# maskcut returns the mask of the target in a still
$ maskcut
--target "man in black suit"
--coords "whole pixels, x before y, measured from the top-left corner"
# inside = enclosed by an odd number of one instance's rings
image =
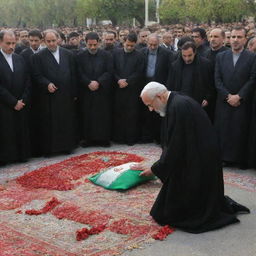
[[[14,50],[16,41],[14,33],[11,31],[0,31],[0,38],[1,49],[0,58],[0,162],[4,163],[16,161],[24,161],[30,156],[29,140],[28,117],[29,93],[30,81],[25,62],[22,57],[14,53]]]
[[[31,30],[29,33],[28,37],[29,43],[30,48],[26,48],[19,54],[24,57],[25,61],[30,69],[32,68],[31,64],[31,56],[36,53],[40,51],[42,49],[41,45],[42,41],[42,33],[38,30]]]
[[[200,55],[204,56],[206,50],[209,49],[207,39],[206,31],[202,28],[197,27],[192,30],[192,36],[190,36],[194,39],[197,49],[197,53]]]
[[[79,77],[79,118],[81,125],[82,146],[95,145],[106,146],[110,145],[111,128],[112,118],[111,120],[112,104],[113,82],[113,62],[111,53],[99,48],[100,47],[98,34],[94,32],[91,32],[86,35],[86,43],[87,49],[79,54],[77,57],[78,73]]]
[[[246,32],[244,28],[238,27],[232,30],[231,35],[231,50],[225,51],[218,54],[216,59],[215,76],[215,84],[217,91],[217,98],[215,116],[215,125],[220,139],[222,150],[222,160],[226,163],[232,163],[237,165],[242,168],[246,168],[248,135],[253,92],[254,91],[256,76],[256,63],[255,54],[243,49],[246,42]]]
[[[114,77],[115,81],[114,88],[114,101],[113,124],[113,141],[120,143],[125,143],[129,145],[133,145],[138,141],[140,130],[139,115],[140,117],[140,104],[139,97],[140,91],[142,87],[142,77],[144,66],[144,61],[142,53],[141,53],[135,49],[137,38],[136,34],[130,33],[127,37],[124,43],[124,48],[120,48],[113,52],[114,68]]]
[[[215,90],[214,85],[214,79],[213,66],[209,60],[199,55],[197,52],[196,46],[194,42],[188,41],[182,45],[181,49],[181,53],[179,57],[173,62],[170,70],[169,77],[167,84],[167,88],[172,91],[178,91],[192,98],[198,102],[206,111],[208,114],[208,108],[211,103],[213,99]]]
[[[29,47],[29,43],[28,38],[29,32],[27,30],[24,30],[20,31],[20,38],[19,36],[20,42],[17,43],[15,47],[15,53],[19,54],[25,49]]]
[[[77,95],[76,90],[76,76],[74,55],[70,51],[58,46],[58,42],[59,34],[54,30],[46,30],[44,33],[44,40],[47,47],[32,56],[34,77],[38,93],[37,107],[37,117],[40,124],[38,132],[38,136],[41,153],[46,155],[63,152],[68,153],[74,149],[76,141],[75,138],[75,100]]]
[[[33,156],[37,156],[39,154],[38,149],[39,149],[38,142],[38,132],[39,126],[40,124],[36,121],[38,120],[37,115],[37,109],[36,109],[38,98],[38,93],[39,93],[37,89],[36,84],[33,78],[33,72],[32,55],[33,55],[38,52],[42,49],[41,45],[42,41],[42,35],[41,31],[37,30],[30,30],[28,38],[30,47],[29,48],[25,48],[20,54],[24,59],[26,63],[26,65],[30,74],[31,80],[31,103],[30,105],[31,107],[29,115],[30,136],[31,142],[31,152]]]
[[[162,84],[166,84],[168,76],[170,65],[174,58],[174,54],[165,48],[159,46],[160,41],[157,34],[152,34],[148,36],[148,42],[146,48],[141,49],[141,53],[143,53],[145,65],[144,72],[144,77],[145,79],[144,84],[153,81],[158,82]],[[142,125],[142,133],[141,138],[142,142],[151,142],[155,140],[159,143],[160,141],[160,134],[161,120],[159,116],[155,112],[151,112],[147,111],[147,109],[143,103],[142,108],[142,115],[141,119]]]

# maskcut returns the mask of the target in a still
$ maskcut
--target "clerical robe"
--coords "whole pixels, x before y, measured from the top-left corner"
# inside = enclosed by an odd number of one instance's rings
[[[39,146],[42,154],[48,154],[71,151],[76,146],[75,131],[75,99],[77,95],[76,86],[76,77],[75,62],[73,54],[67,50],[59,47],[60,62],[58,63],[52,53],[46,48],[32,56],[32,59],[34,67],[34,78],[37,86],[36,91],[38,92],[37,99],[37,103],[33,105],[36,108],[38,121],[40,123],[38,133]],[[53,93],[48,92],[48,86],[52,82],[58,89]]]
[[[28,124],[29,98],[30,92],[30,80],[25,63],[24,59],[20,56],[16,54],[12,54],[13,68],[13,72],[11,69],[2,53],[0,53],[0,162],[4,162],[4,163],[16,161],[25,160],[30,156],[29,131]],[[15,110],[14,107],[21,98],[25,104],[25,107],[19,111]]]
[[[160,158],[151,168],[154,174],[159,177],[163,185],[151,210],[151,214],[156,221],[162,225],[170,225],[192,233],[199,233],[219,228],[239,221],[236,217],[236,211],[250,211],[245,207],[239,205],[231,199],[224,196],[224,189],[222,167],[219,144],[215,131],[206,113],[202,109],[200,105],[191,98],[187,96],[172,92],[169,97],[167,105],[166,115],[163,120],[164,132],[164,144],[163,151]]]
[[[113,62],[111,54],[99,48],[97,54],[92,54],[87,50],[82,52],[77,56],[77,60],[79,79],[79,114],[81,125],[81,138],[87,143],[92,143],[106,144],[110,142],[112,122],[112,104],[113,82]],[[91,81],[96,81],[100,84],[98,90],[93,91],[88,87]]]
[[[142,80],[144,67],[144,59],[142,54],[136,50],[129,53],[127,53],[122,49],[118,49],[113,53],[114,63],[114,77],[116,81],[114,91],[114,115],[113,140],[120,143],[132,144],[136,143],[139,137],[141,128],[139,123],[140,113],[140,93],[143,86]],[[126,79],[128,85],[124,88],[120,88],[117,83],[119,79]]]

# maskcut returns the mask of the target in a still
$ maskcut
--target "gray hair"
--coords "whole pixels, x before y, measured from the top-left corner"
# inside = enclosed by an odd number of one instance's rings
[[[147,95],[150,99],[154,99],[156,96],[157,95],[163,93],[167,91],[167,89],[164,85],[157,82],[149,82],[143,89],[141,92],[140,96],[143,97],[141,96],[145,93],[147,93]]]
[[[248,45],[248,46],[252,46],[256,39],[256,37],[253,37],[249,40]]]
[[[6,34],[11,36],[15,37],[15,33],[11,30],[1,30],[0,33],[0,41],[3,41],[4,37]]]
[[[44,39],[48,33],[52,33],[56,35],[57,38],[60,38],[60,36],[58,32],[56,30],[52,29],[48,29],[43,32]]]

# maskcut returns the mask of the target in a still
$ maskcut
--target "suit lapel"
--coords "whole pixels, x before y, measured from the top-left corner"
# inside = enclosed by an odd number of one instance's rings
[[[47,56],[50,62],[56,66],[56,65],[59,66],[59,65],[53,54],[47,49],[46,53],[47,51]]]
[[[11,68],[8,63],[3,54],[2,53],[1,51],[0,54],[0,58],[2,63],[6,68],[8,70],[11,72],[13,72],[11,69]],[[13,59],[13,54],[12,57]]]
[[[235,68],[235,70],[239,69],[242,64],[243,62],[244,64],[244,60],[245,60],[247,56],[245,55],[247,55],[245,50],[243,50],[240,55],[238,59],[234,68]]]

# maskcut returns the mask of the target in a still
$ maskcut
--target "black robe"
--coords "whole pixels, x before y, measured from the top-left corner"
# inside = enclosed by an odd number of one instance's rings
[[[191,97],[195,100],[201,105],[203,100],[207,100],[209,105],[204,108],[209,115],[208,110],[212,103],[214,98],[215,93],[214,80],[213,66],[209,60],[197,54],[193,62],[190,70],[186,70],[191,73],[186,75],[190,75],[191,79],[188,79],[188,76],[184,77],[183,71],[186,65],[183,60],[181,54],[177,60],[172,63],[171,69],[169,73],[169,76],[167,84],[167,88],[172,91],[177,91],[182,92],[186,95]]]
[[[31,80],[30,95],[31,95],[30,99],[30,103],[29,120],[30,136],[31,152],[32,156],[36,156],[40,155],[39,149],[38,130],[40,127],[40,123],[37,117],[36,105],[38,101],[38,91],[36,86],[35,81],[33,78],[33,72],[32,55],[34,55],[34,53],[31,48],[26,48],[19,54],[24,58],[26,65],[27,69],[28,68]]]
[[[79,76],[79,93],[80,119],[82,127],[81,128],[81,138],[87,142],[102,142],[106,143],[110,141],[111,131],[112,118],[111,120],[112,111],[113,76],[113,61],[110,53],[98,48],[98,52],[94,55],[87,50],[81,53],[77,57],[77,61]],[[95,91],[91,91],[88,86],[92,80],[99,82],[99,89]]]
[[[30,80],[24,59],[16,54],[12,54],[13,64],[13,73],[2,53],[0,53],[0,162],[10,162],[22,160],[26,160],[30,155],[29,134],[28,120]],[[22,99],[26,105],[22,110],[18,111],[14,110],[17,101]]]
[[[75,135],[75,107],[74,100],[77,95],[76,86],[76,79],[75,62],[73,54],[67,50],[59,47],[60,59],[60,64],[58,64],[52,53],[46,48],[32,56],[32,58],[34,69],[34,76],[36,83],[38,94],[38,101],[34,108],[36,108],[38,120],[40,122],[40,126],[38,132],[39,145],[42,154],[48,154],[71,151],[75,146],[76,142]],[[53,94],[48,91],[48,83],[53,83],[58,88]]]
[[[140,132],[139,117],[140,119],[140,93],[143,87],[142,80],[144,65],[143,57],[141,53],[136,50],[130,53],[125,53],[123,49],[118,49],[113,53],[114,63],[114,77],[116,82],[114,92],[114,129],[113,140],[120,143],[134,144],[138,139]],[[117,81],[120,79],[127,79],[128,86],[124,88],[119,88]]]
[[[219,136],[222,150],[222,157],[223,161],[231,162],[243,165],[247,160],[247,148],[248,142],[249,124],[251,115],[252,99],[254,89],[256,80],[256,61],[254,54],[246,50],[242,52],[235,66],[233,64],[233,58],[232,51],[228,50],[218,54],[216,59],[215,74],[215,84],[217,91],[217,96],[215,116],[215,126]],[[237,107],[233,107],[228,104],[226,100],[229,93],[232,94],[239,94],[242,98],[241,105]]]
[[[172,91],[168,99],[166,116],[163,121],[164,129],[164,147],[160,158],[151,168],[154,174],[162,181],[163,185],[159,194],[150,212],[153,218],[161,225],[170,225],[192,233],[199,233],[219,228],[226,225],[239,221],[234,214],[238,209],[232,206],[235,202],[224,197],[224,188],[222,168],[219,145],[215,131],[206,114],[202,109],[199,104],[189,97]],[[239,210],[249,211],[246,207],[240,206]]]

